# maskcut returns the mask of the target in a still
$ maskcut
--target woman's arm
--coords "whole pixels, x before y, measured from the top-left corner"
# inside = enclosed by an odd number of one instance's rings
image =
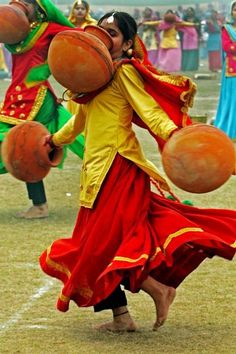
[[[141,25],[158,26],[159,26],[159,25],[161,22],[161,20],[156,20],[154,21],[145,21],[141,22]]]
[[[149,128],[153,134],[158,136],[165,140],[169,138],[172,132],[178,128],[174,123],[155,100],[153,99],[151,95],[146,92],[143,81],[141,77],[133,66],[127,64],[122,66],[119,70],[118,77],[118,82],[122,93],[129,103],[133,109],[137,114]]]
[[[59,147],[68,144],[72,143],[76,137],[78,135],[83,132],[85,125],[85,118],[86,116],[83,108],[81,104],[80,107],[78,114],[72,116],[70,120],[58,131],[52,136],[52,141],[54,145]]]

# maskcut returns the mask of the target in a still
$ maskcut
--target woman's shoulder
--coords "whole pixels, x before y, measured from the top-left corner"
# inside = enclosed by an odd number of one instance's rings
[[[120,65],[119,66],[116,71],[115,78],[118,81],[122,81],[124,84],[126,81],[127,85],[129,82],[130,84],[132,83],[136,85],[139,84],[141,84],[142,78],[140,74],[131,61],[130,63],[124,63]]]
[[[118,66],[117,71],[119,75],[125,75],[130,76],[128,75],[133,76],[138,75],[138,73],[135,67],[132,63],[133,62],[122,62],[124,63],[120,63],[122,64]]]

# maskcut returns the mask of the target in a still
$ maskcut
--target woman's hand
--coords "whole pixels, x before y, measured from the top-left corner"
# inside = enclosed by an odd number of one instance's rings
[[[52,137],[53,139],[53,135],[48,135],[46,136],[45,136],[43,145],[47,148],[48,153],[49,153],[53,150],[56,149],[60,149],[61,147],[54,144]]]

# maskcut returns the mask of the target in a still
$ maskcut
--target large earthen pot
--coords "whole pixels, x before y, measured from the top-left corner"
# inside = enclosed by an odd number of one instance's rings
[[[113,42],[109,34],[104,30],[96,26],[87,26],[84,31],[73,30],[69,30],[58,33],[51,42],[48,54],[48,62],[51,72],[54,77],[61,85],[75,93],[86,93],[94,91],[106,85],[113,78],[113,65],[109,50],[111,47]]]
[[[230,177],[233,173],[235,164],[235,152],[234,145],[230,138],[223,132],[217,128],[206,124],[195,124],[184,128],[173,134],[165,146],[162,153],[162,163],[167,176],[176,186],[183,190],[193,193],[206,193],[215,190],[224,184]]]
[[[26,6],[22,3],[16,1],[12,1],[9,5],[0,5],[0,42],[7,44],[16,44],[25,39],[30,31],[30,25],[27,16],[27,10]]]
[[[170,24],[172,24],[176,22],[176,15],[171,13],[168,13],[164,15],[164,21]]]
[[[40,122],[29,121],[31,122],[25,122],[11,128],[4,139],[1,148],[1,153],[4,164],[7,170],[16,178],[23,181],[33,183],[42,180],[49,172],[51,167],[57,166],[61,161],[63,153],[61,149],[54,150],[49,153],[45,141],[46,136],[50,135],[46,127],[44,127]]]

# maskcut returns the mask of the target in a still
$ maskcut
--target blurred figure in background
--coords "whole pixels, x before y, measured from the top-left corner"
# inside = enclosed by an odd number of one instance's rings
[[[157,21],[161,18],[157,18],[152,9],[148,7],[146,7],[143,13],[143,19],[141,24],[142,26],[142,39],[146,47],[148,53],[148,57],[150,61],[154,66],[158,66],[158,50],[160,38],[156,26],[149,25],[148,22],[146,25],[146,22],[153,21]]]
[[[236,1],[233,1],[231,8],[231,18],[230,23],[225,24],[222,29],[222,38],[223,58],[222,75],[221,88],[219,102],[215,121],[214,125],[222,130],[232,139],[236,139],[236,121],[235,117],[236,107],[236,101],[235,97],[236,87],[236,63],[235,59],[236,53]]]
[[[3,79],[8,77],[8,70],[5,59],[3,50],[3,46],[1,42],[0,45],[0,79]]]
[[[196,17],[195,11],[192,7],[188,7],[183,18],[184,21],[190,22],[195,24],[196,26],[186,27],[182,37],[182,71],[197,71],[199,67],[199,42],[201,35],[201,28],[200,19]]]
[[[76,26],[75,27],[83,28],[87,25],[96,25],[97,21],[93,18],[91,17],[90,12],[90,7],[88,2],[84,0],[78,0],[73,3],[73,5],[71,11],[69,15],[69,19],[72,24]]]
[[[221,70],[222,66],[221,51],[221,28],[222,24],[218,17],[218,14],[216,10],[212,10],[211,14],[207,18],[205,26],[205,30],[208,34],[207,44],[208,58],[209,70],[216,72],[220,70]]]
[[[160,43],[158,53],[158,69],[167,72],[177,72],[181,70],[181,51],[179,31],[184,32],[185,28],[189,27],[194,26],[194,23],[187,22],[183,21],[170,9],[165,12],[163,20],[149,21],[143,22],[144,25],[157,28],[160,33]]]
[[[7,65],[8,74],[8,78],[11,78],[12,66],[12,59],[11,54],[4,45],[2,48],[5,61],[6,67]]]

